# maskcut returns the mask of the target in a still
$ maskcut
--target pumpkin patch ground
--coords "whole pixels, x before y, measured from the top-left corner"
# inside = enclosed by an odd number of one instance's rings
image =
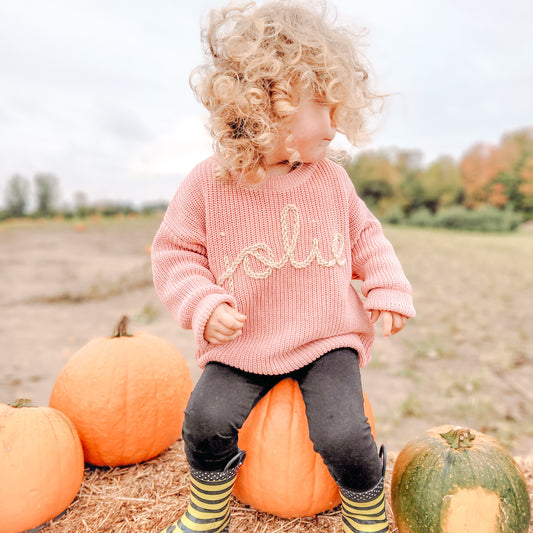
[[[447,423],[471,427],[498,438],[519,460],[531,493],[533,474],[533,348],[533,308],[529,288],[533,285],[533,230],[524,228],[516,233],[498,235],[437,231],[426,229],[386,227],[385,232],[393,244],[413,286],[417,315],[396,338],[376,340],[372,362],[363,372],[364,387],[372,404],[379,441],[387,445],[391,471],[395,451],[399,452],[405,443],[428,428]],[[110,335],[118,318],[126,313],[131,319],[131,331],[142,331],[166,339],[185,356],[194,383],[200,373],[193,360],[194,340],[190,331],[181,331],[160,303],[152,285],[148,248],[161,219],[157,216],[86,219],[84,232],[76,229],[74,221],[17,221],[0,223],[0,353],[0,403],[9,403],[18,398],[31,398],[36,405],[47,405],[58,373],[72,355],[94,337]],[[81,491],[65,515],[43,528],[42,532],[156,532],[184,509],[188,496],[187,470],[180,441],[162,455],[138,466],[110,468],[87,467]],[[281,519],[254,511],[236,502],[231,532],[340,532],[340,511],[333,510],[315,518]]]

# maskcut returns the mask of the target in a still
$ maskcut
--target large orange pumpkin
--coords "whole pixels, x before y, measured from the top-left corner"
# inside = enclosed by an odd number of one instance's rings
[[[391,501],[398,531],[404,533],[527,533],[530,521],[530,502],[524,477],[510,453],[493,438],[468,428],[455,427],[447,425],[430,429],[405,445],[395,462],[391,483]]]
[[[247,452],[246,459],[241,467],[232,493],[242,502],[256,509],[285,518],[309,516],[334,508],[341,502],[338,488],[319,454],[314,451],[309,435],[309,431],[304,402],[297,382],[287,378],[273,388],[254,408],[239,433],[239,446]],[[371,407],[365,394],[365,412],[375,438],[375,426]]]
[[[60,372],[52,391],[50,405],[65,413],[76,426],[82,443],[86,461],[94,465],[105,466],[127,465],[144,461],[158,455],[176,441],[181,435],[185,408],[192,389],[192,380],[186,363],[179,351],[166,341],[153,335],[143,334],[129,335],[126,330],[128,319],[124,316],[111,338],[97,338],[88,343],[71,358]]]
[[[84,461],[82,447],[75,428],[63,413],[48,407],[31,407],[24,401],[18,401],[10,405],[0,404],[0,533],[18,533],[38,526],[62,513],[76,497],[82,482],[84,471]]]

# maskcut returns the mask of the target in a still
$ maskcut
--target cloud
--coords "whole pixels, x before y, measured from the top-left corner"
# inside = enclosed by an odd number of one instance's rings
[[[205,116],[187,114],[178,117],[163,131],[152,140],[142,145],[129,162],[128,169],[137,176],[166,175],[186,174],[198,163],[210,155],[211,151],[211,140],[205,126]]]
[[[185,4],[171,0],[160,0],[155,4],[140,0],[128,2],[52,0],[1,0],[0,5],[0,123],[0,187],[16,172],[30,177],[37,172],[51,172],[57,175],[67,196],[74,190],[85,190],[91,198],[130,198],[136,201],[170,195],[180,178],[211,153],[211,142],[204,128],[205,112],[194,99],[188,85],[189,71],[201,61],[200,22],[210,7],[222,7],[221,0],[200,0]],[[331,0],[337,8],[339,22],[369,27],[367,52],[376,72],[379,91],[392,94],[382,116],[376,119],[377,130],[370,148],[420,149],[429,161],[447,152],[457,158],[476,141],[497,142],[502,134],[532,124],[533,50],[527,39],[533,17],[533,3],[529,0],[487,0],[481,10],[479,0],[426,2],[422,0],[355,2],[351,0]]]
[[[115,106],[104,106],[101,112],[102,116],[100,117],[99,121],[104,131],[126,142],[140,142],[149,140],[153,137],[153,133],[150,127],[145,122],[140,115],[128,109]]]

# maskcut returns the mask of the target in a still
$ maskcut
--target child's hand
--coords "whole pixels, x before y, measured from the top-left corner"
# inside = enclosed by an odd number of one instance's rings
[[[205,340],[213,344],[223,344],[235,339],[242,334],[242,329],[246,320],[246,316],[242,314],[226,303],[223,303],[216,307],[206,325],[204,336]]]
[[[408,319],[407,317],[398,313],[387,311],[372,310],[370,320],[371,324],[376,323],[381,314],[383,326],[383,336],[387,337],[392,334],[393,335],[397,333],[403,329]]]

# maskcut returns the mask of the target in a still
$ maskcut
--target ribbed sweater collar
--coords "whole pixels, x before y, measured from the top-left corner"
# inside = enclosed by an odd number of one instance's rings
[[[288,173],[281,175],[267,175],[263,183],[260,184],[260,189],[265,190],[270,190],[283,191],[292,189],[301,185],[312,175],[318,163],[305,163],[300,165]]]
[[[248,185],[244,184],[239,186],[250,190],[265,191],[287,191],[295,188],[305,183],[315,171],[320,162],[316,162],[314,163],[305,163],[300,165],[288,173],[283,175],[267,175],[264,181],[258,184],[254,184]],[[213,161],[217,161],[216,156]]]

